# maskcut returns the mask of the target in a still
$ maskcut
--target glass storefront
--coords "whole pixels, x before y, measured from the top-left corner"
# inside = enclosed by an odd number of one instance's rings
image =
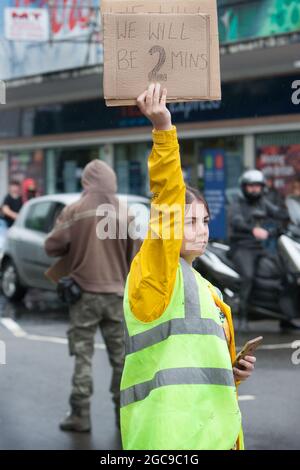
[[[238,185],[238,181],[240,176],[243,171],[243,136],[231,136],[229,137],[224,137],[206,138],[198,141],[198,151],[197,149],[198,157],[198,185],[200,189],[204,190],[204,157],[209,150],[219,150],[224,156],[225,170],[225,181],[226,189],[236,188]]]
[[[25,194],[28,184],[33,183],[36,188],[36,194],[41,195],[45,193],[45,189],[44,160],[44,154],[42,150],[36,150],[32,151],[12,152],[8,152],[8,180],[15,180],[20,182],[24,199],[25,201],[27,198]]]
[[[292,192],[292,184],[296,177],[300,177],[300,132],[291,132],[289,133],[263,134],[256,137],[256,166],[263,171],[267,179],[271,181],[273,187],[279,191],[284,197]]]
[[[118,182],[118,191],[125,194],[150,195],[148,172],[148,159],[152,146],[150,142],[109,144],[95,146],[71,148],[61,148],[19,152],[9,152],[9,178],[16,179],[22,181],[27,178],[32,178],[36,182],[39,194],[68,193],[81,191],[81,177],[83,169],[91,160],[99,158],[114,167]],[[203,156],[210,149],[221,149],[225,156],[226,188],[235,187],[243,167],[243,137],[226,137],[210,139],[180,139],[180,149],[183,172],[185,180],[189,185],[204,189],[204,165]]]
[[[45,172],[46,176],[46,194],[79,192],[82,190],[81,183],[81,178],[84,167],[93,159],[100,159],[105,161],[112,166],[113,164],[113,147],[108,144],[98,146],[70,148],[51,149],[45,150],[46,156]]]
[[[144,195],[149,196],[148,168],[147,167],[148,157],[151,151],[151,143],[149,142],[143,143],[116,144],[114,148],[114,168],[116,172],[118,181],[118,190],[120,193],[129,194]]]
[[[16,179],[21,182],[30,179],[34,180],[37,187],[37,194],[69,193],[81,191],[81,177],[83,169],[92,159],[99,158],[115,168],[118,184],[118,191],[125,194],[150,195],[148,172],[147,164],[152,145],[150,141],[137,143],[106,144],[95,146],[71,148],[42,149],[23,151],[8,152],[8,179]],[[224,157],[225,189],[230,191],[237,187],[239,178],[244,169],[243,136],[231,136],[227,137],[180,139],[180,149],[183,172],[185,181],[190,185],[205,191],[205,157],[209,152],[213,153],[217,151]],[[300,176],[300,132],[264,134],[255,136],[256,154],[256,166],[264,171],[265,175],[274,180],[274,186],[285,195],[289,193],[291,185],[296,176]]]
[[[76,148],[68,148],[48,150],[47,151],[46,173],[47,193],[64,193],[81,192],[81,177],[83,169],[92,159],[99,158],[99,147],[90,147],[84,148],[78,147]]]

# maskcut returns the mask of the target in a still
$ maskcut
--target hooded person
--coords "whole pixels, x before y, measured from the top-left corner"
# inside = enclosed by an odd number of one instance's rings
[[[83,432],[91,430],[90,407],[90,399],[93,391],[92,374],[92,359],[94,347],[94,338],[98,325],[102,333],[113,369],[112,379],[110,388],[115,406],[117,425],[119,421],[119,398],[120,381],[124,359],[124,336],[122,300],[126,278],[133,258],[139,247],[139,243],[128,236],[128,229],[133,221],[128,218],[126,206],[120,203],[116,195],[117,187],[116,174],[106,163],[99,160],[93,160],[85,168],[82,175],[82,185],[84,190],[79,200],[65,208],[58,217],[54,228],[45,241],[45,250],[49,256],[62,257],[46,273],[47,277],[55,282],[65,276],[78,287],[81,292],[80,299],[70,305],[70,327],[68,331],[68,337],[70,354],[75,356],[75,367],[70,398],[71,411],[60,424],[61,430]]]

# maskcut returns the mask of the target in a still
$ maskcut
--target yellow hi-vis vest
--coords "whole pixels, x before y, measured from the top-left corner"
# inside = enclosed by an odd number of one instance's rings
[[[123,448],[127,450],[137,449],[148,450],[229,450],[235,447],[241,428],[241,417],[234,380],[230,356],[218,309],[210,292],[207,281],[203,278],[185,261],[181,258],[178,268],[175,285],[170,303],[161,317],[149,323],[139,321],[131,312],[128,296],[128,281],[125,289],[124,308],[126,327],[126,359],[121,384],[121,429]]]

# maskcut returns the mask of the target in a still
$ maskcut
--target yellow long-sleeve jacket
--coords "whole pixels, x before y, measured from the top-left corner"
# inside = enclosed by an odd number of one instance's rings
[[[129,275],[129,299],[131,310],[138,320],[145,322],[150,322],[160,317],[164,312],[169,304],[174,287],[182,242],[184,222],[185,198],[185,187],[181,167],[179,147],[175,126],[170,131],[153,131],[153,147],[148,162],[150,181],[150,188],[153,195],[151,207],[156,206],[168,208],[173,205],[179,205],[181,220],[181,237],[175,236],[175,225],[174,214],[164,219],[163,214],[157,221],[157,212],[151,212],[148,234],[132,263]],[[236,354],[233,325],[230,308],[220,298],[212,286],[208,286],[215,302],[225,316],[223,325],[226,335],[232,364],[235,360]],[[236,449],[244,449],[242,429],[236,444]],[[164,229],[163,224],[166,219],[169,224],[170,237],[163,237]]]
[[[150,181],[150,189],[153,195],[151,206],[156,206],[168,208],[174,205],[180,206],[181,224],[181,237],[174,236],[175,230],[175,216],[171,213],[171,217],[162,217],[158,221],[155,211],[151,211],[150,224],[147,236],[132,263],[129,275],[129,299],[131,310],[138,319],[143,322],[150,322],[160,317],[166,309],[170,301],[175,283],[182,241],[185,203],[185,187],[181,167],[179,147],[175,126],[170,131],[153,131],[153,147],[148,162]],[[235,359],[235,350],[233,326],[230,310],[222,301],[211,285],[211,293],[217,305],[225,315],[224,327],[228,342],[232,363]],[[170,237],[163,237],[163,220],[167,220],[170,225],[169,229]]]

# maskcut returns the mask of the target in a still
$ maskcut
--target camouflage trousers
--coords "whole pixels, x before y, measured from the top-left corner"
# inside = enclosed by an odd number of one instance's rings
[[[96,331],[99,326],[105,343],[109,358],[110,363],[113,369],[110,389],[116,408],[118,408],[120,403],[120,384],[124,361],[125,354],[124,337],[123,314],[123,299],[115,294],[101,294],[83,293],[81,299],[75,304],[70,307],[70,327],[67,333],[68,337],[70,355],[75,357],[75,368],[72,380],[72,388],[70,398],[70,407],[89,408],[90,404],[90,399],[93,392],[92,365],[92,359],[94,351],[94,343]]]

